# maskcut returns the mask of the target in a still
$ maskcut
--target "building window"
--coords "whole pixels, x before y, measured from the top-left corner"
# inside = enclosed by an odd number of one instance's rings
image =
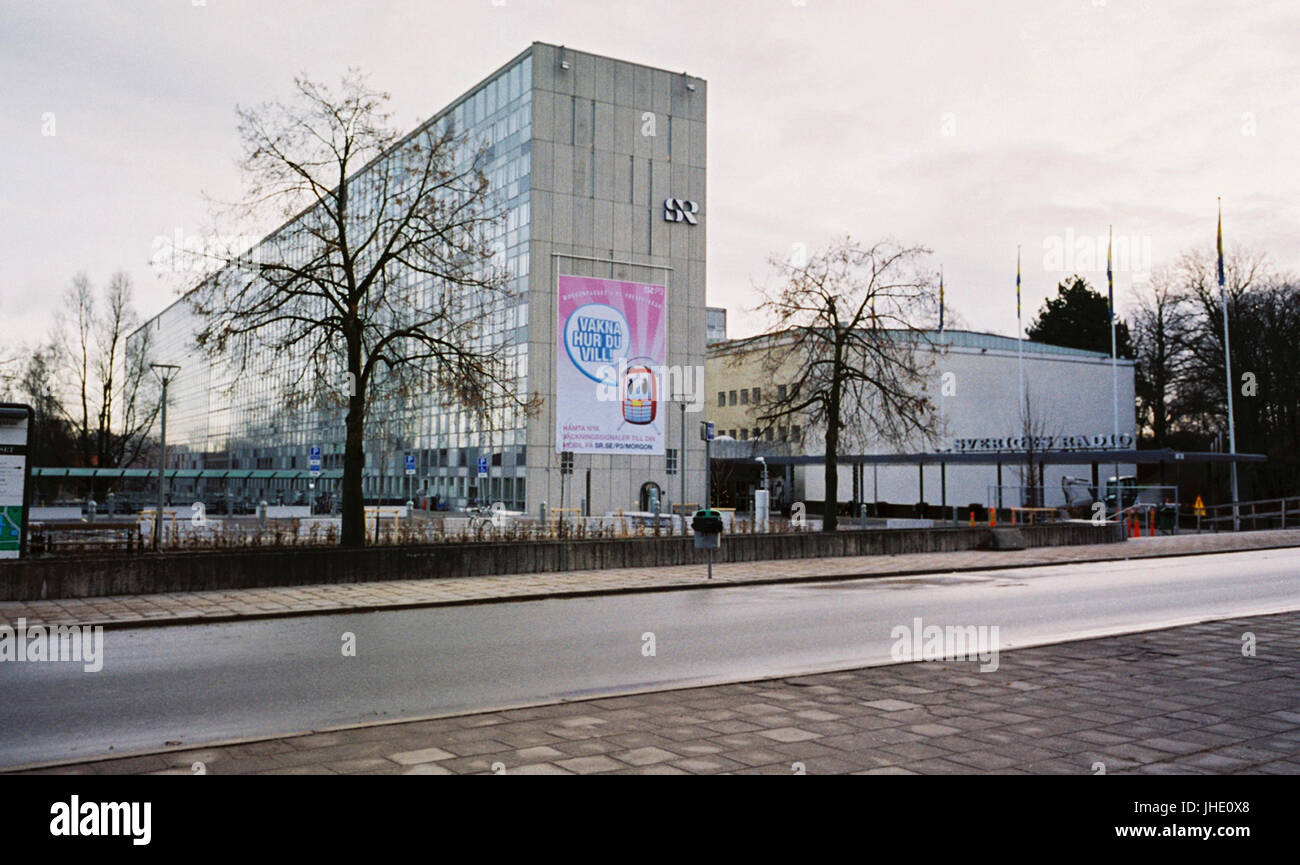
[[[733,406],[737,404],[737,393],[734,389],[729,392],[729,405]]]
[[[717,406],[721,407],[726,405],[726,393],[721,391],[718,394]]]
[[[770,442],[773,441],[773,429],[770,427],[766,429],[764,437],[766,441]]]
[[[762,436],[762,431],[758,428],[754,428],[752,432],[752,438],[755,440],[761,440]]]
[[[748,440],[748,429],[742,429],[738,432],[740,432],[740,440],[745,441],[743,440]]]
[[[756,404],[760,403],[761,392],[759,387],[754,387],[752,390],[752,402]]]
[[[801,437],[801,428],[797,425],[791,425],[791,440],[795,442],[800,441]]]
[[[788,432],[786,426],[782,426],[778,428],[778,440],[781,442],[786,442],[788,439]]]
[[[778,401],[785,401],[787,394],[787,389],[786,385],[782,384],[777,386],[777,397]]]
[[[742,405],[748,405],[750,401],[750,394],[748,389],[742,389],[740,392],[740,401]]]
[[[677,472],[677,465],[678,461],[677,457],[678,449],[666,448],[666,473],[669,475],[675,475]]]

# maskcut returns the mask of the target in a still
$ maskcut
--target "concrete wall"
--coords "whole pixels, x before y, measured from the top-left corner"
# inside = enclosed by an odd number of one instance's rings
[[[553,396],[556,392],[556,286],[560,273],[667,285],[667,366],[702,371],[705,363],[706,237],[710,216],[707,193],[707,82],[695,77],[542,43],[532,45],[533,96],[528,349],[529,388],[545,398],[539,416],[528,424],[527,511],[534,514],[543,500],[552,508],[560,508],[562,493]],[[590,489],[589,513],[639,509],[642,484],[654,481],[673,503],[681,502],[680,475],[667,475],[665,456],[577,454],[563,497],[565,506],[576,509]],[[706,414],[692,410],[686,414],[686,500],[700,503],[704,492],[704,451],[697,427]],[[697,225],[665,221],[664,200],[670,197],[698,202]],[[681,448],[682,413],[665,401],[663,414],[667,449]],[[606,259],[598,263],[564,255]],[[638,263],[632,266],[610,264],[608,260]]]
[[[528,543],[457,543],[415,546],[381,546],[352,551],[334,548],[155,554],[109,558],[52,558],[0,563],[0,602],[182,591],[456,577],[705,563],[705,552],[695,550],[691,538],[664,537],[609,540],[552,541]],[[834,534],[812,533],[726,536],[715,561],[730,562],[968,550],[987,547],[991,535],[987,528],[844,531]],[[1095,527],[1085,522],[1021,528],[1028,547],[1116,542],[1124,540],[1120,527]]]

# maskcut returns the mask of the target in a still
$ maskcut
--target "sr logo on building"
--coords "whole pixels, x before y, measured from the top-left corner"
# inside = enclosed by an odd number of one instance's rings
[[[667,198],[664,203],[664,220],[670,222],[685,222],[692,225],[699,224],[696,215],[699,209],[698,203],[690,200]]]

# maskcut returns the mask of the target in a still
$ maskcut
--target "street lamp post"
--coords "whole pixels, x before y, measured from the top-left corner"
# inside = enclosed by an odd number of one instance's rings
[[[160,449],[158,475],[158,500],[153,526],[152,548],[155,552],[159,551],[161,544],[163,511],[165,500],[166,431],[167,403],[167,389],[170,382],[180,370],[180,366],[172,364],[151,364],[150,367],[161,383],[160,410],[161,419],[160,430]]]
[[[687,441],[686,432],[686,423],[687,401],[684,396],[679,403],[681,414],[681,426],[680,435],[681,445],[676,466],[679,477],[679,505],[682,515],[683,537],[686,533],[686,516],[687,512],[685,506],[686,490],[686,445]],[[670,527],[672,522],[670,513]]]

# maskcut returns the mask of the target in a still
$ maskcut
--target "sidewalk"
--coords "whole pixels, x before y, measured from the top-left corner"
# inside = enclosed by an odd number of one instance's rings
[[[1295,612],[1002,652],[996,672],[979,672],[979,662],[919,662],[799,677],[626,696],[420,721],[392,723],[40,769],[47,774],[287,774],[863,774],[1038,773],[1067,774],[1300,774],[1300,652],[1300,614]],[[1256,657],[1243,657],[1243,635],[1250,631],[1258,641]]]
[[[1132,539],[1121,544],[1035,548],[1021,551],[973,551],[862,557],[841,557],[720,564],[714,566],[714,580],[707,580],[704,565],[575,571],[445,579],[408,580],[253,589],[0,603],[0,624],[14,625],[22,617],[30,624],[73,624],[121,627],[148,624],[181,624],[321,613],[399,608],[767,583],[847,579],[1179,555],[1300,546],[1300,530],[1275,530],[1234,534],[1206,534]]]

